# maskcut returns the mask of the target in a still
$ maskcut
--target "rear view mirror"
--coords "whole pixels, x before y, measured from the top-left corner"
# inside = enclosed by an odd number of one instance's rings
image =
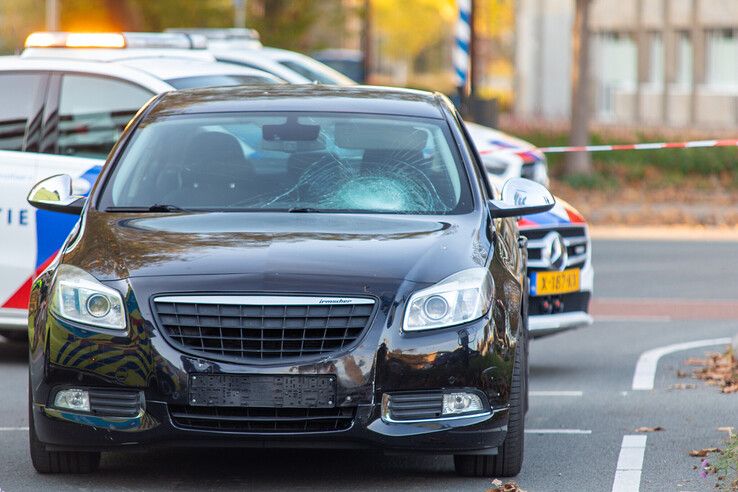
[[[534,214],[544,212],[550,210],[555,204],[555,200],[553,196],[545,187],[538,183],[524,178],[512,178],[505,182],[502,188],[500,200],[490,200],[489,203],[491,213],[493,217],[513,217]]]
[[[45,179],[36,184],[31,190],[27,199],[30,205],[38,209],[77,215],[81,213],[85,202],[85,198],[81,196],[73,194],[73,183],[72,178],[68,175],[56,175]]]

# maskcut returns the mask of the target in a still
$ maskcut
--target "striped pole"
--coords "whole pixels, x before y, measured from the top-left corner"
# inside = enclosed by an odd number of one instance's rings
[[[458,18],[456,26],[455,43],[452,56],[456,85],[456,87],[461,89],[466,87],[468,80],[470,61],[471,33],[471,0],[457,0],[458,12]]]

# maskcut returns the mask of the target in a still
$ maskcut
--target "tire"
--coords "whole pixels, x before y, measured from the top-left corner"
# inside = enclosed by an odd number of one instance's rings
[[[524,452],[524,423],[525,413],[524,408],[527,389],[525,378],[527,362],[524,340],[521,340],[518,345],[513,373],[510,401],[510,409],[507,435],[503,443],[498,449],[498,454],[490,456],[482,455],[454,455],[454,462],[456,473],[461,476],[470,477],[514,477],[519,473],[522,467]]]
[[[38,473],[45,474],[82,474],[94,472],[98,469],[100,460],[100,452],[46,451],[44,445],[37,438],[35,431],[32,408],[32,397],[29,384],[29,446],[31,459],[33,466]]]

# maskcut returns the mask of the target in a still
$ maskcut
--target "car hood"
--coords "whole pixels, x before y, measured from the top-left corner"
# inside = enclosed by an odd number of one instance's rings
[[[83,222],[81,238],[65,252],[64,261],[84,269],[100,280],[158,276],[239,274],[265,278],[281,276],[297,278],[324,277],[392,279],[422,283],[436,282],[457,271],[486,264],[491,242],[486,234],[487,224],[480,214],[453,216],[412,216],[335,214],[270,213],[126,214],[89,211]]]

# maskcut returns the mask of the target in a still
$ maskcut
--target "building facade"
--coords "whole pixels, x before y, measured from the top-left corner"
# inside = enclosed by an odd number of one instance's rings
[[[591,44],[590,80],[593,119],[597,122],[630,125],[700,128],[730,128],[738,126],[738,0],[592,0],[590,20]],[[569,117],[571,54],[571,29],[574,13],[574,0],[519,0],[516,22],[516,113],[520,116],[560,119]]]

